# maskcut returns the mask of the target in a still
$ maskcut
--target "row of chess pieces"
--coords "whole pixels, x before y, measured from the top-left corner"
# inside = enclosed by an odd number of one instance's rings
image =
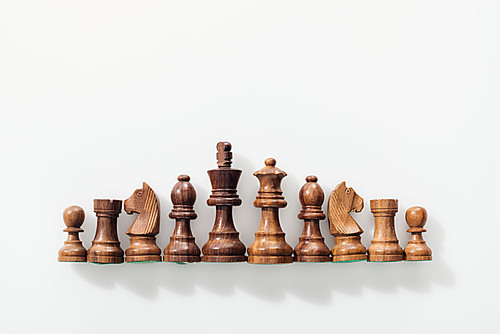
[[[432,252],[422,237],[428,213],[421,207],[413,207],[405,211],[411,237],[405,250],[400,247],[396,234],[394,217],[398,210],[398,199],[376,199],[370,201],[370,208],[375,218],[374,235],[368,251],[361,242],[362,229],[351,216],[349,212],[360,212],[364,206],[363,198],[343,182],[332,191],[328,204],[328,216],[331,234],[335,236],[335,245],[331,251],[325,244],[319,226],[319,221],[327,218],[321,208],[324,201],[324,193],[315,176],[308,176],[299,193],[299,199],[302,206],[298,218],[304,220],[303,231],[295,250],[287,243],[279,221],[279,210],[287,205],[281,190],[281,181],[287,174],[275,166],[277,160],[270,158],[265,160],[265,167],[254,173],[261,185],[254,206],[262,209],[261,223],[255,235],[255,241],[246,249],[233,222],[232,207],[241,205],[242,201],[237,194],[237,185],[242,171],[231,167],[232,162],[231,143],[220,141],[217,145],[218,168],[208,171],[212,187],[212,193],[207,201],[207,205],[216,207],[215,223],[207,241],[202,247],[203,257],[191,231],[190,222],[198,217],[193,208],[196,198],[196,193],[188,175],[180,175],[171,192],[173,208],[168,217],[175,220],[175,229],[161,257],[161,250],[156,244],[156,237],[160,228],[159,199],[149,185],[144,182],[142,188],[136,190],[123,204],[126,214],[139,214],[125,233],[130,237],[130,245],[124,252],[120,245],[117,230],[117,219],[122,210],[122,200],[94,199],[94,211],[97,216],[96,235],[87,252],[78,237],[86,215],[80,206],[67,207],[63,215],[68,238],[59,252],[58,260],[64,262],[89,262],[102,264],[132,262],[164,261],[181,263],[192,262],[246,262],[258,264],[280,264],[296,262],[349,262],[366,260],[375,262],[410,261],[427,261],[432,259]]]

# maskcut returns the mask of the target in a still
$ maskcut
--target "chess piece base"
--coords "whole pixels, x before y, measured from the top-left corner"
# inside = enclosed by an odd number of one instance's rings
[[[160,262],[161,260],[161,256],[159,255],[139,255],[135,256],[126,256],[125,258],[125,262]]]
[[[332,259],[328,256],[296,256],[294,259],[295,262],[330,262],[331,260]]]
[[[87,262],[86,257],[86,256],[67,256],[62,255],[64,256],[59,256],[58,259],[59,262]]]
[[[201,260],[200,256],[192,255],[164,255],[163,260],[165,262],[180,262],[187,263],[200,262]]]
[[[95,256],[89,255],[87,258],[87,262],[103,264],[116,264],[125,262],[123,257],[105,256]]]
[[[406,256],[405,261],[430,261],[432,260],[432,256]]]
[[[284,264],[293,263],[293,257],[291,256],[249,256],[248,259],[248,263],[257,264]]]
[[[362,261],[367,260],[367,256],[366,253],[364,254],[355,254],[345,255],[333,256],[332,259],[333,262],[343,262]]]
[[[202,262],[210,262],[214,263],[218,262],[222,263],[239,262],[245,262],[247,261],[247,257],[243,255],[222,256],[220,255],[203,255],[201,259]]]
[[[403,261],[403,254],[393,255],[370,255],[369,253],[367,260],[370,262],[392,262]]]

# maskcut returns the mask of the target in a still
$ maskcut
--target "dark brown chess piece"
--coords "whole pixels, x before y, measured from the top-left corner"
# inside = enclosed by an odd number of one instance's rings
[[[298,262],[330,262],[330,249],[325,245],[318,222],[326,217],[321,208],[324,200],[324,194],[323,190],[317,182],[317,176],[308,176],[306,179],[307,183],[302,186],[299,193],[299,198],[302,208],[297,218],[304,220],[304,224],[303,231],[298,244],[294,250],[294,260]]]
[[[143,188],[137,189],[134,192],[124,203],[124,209],[127,214],[139,213],[137,217],[128,229],[126,233],[130,238],[130,245],[125,252],[126,257],[125,262],[132,262],[161,261],[161,250],[156,244],[156,236],[159,232],[160,226],[160,214],[159,201],[155,193],[147,183],[143,181]]]
[[[261,221],[258,231],[255,234],[255,241],[248,247],[248,262],[258,264],[282,264],[294,262],[292,255],[293,251],[291,246],[286,243],[285,234],[280,226],[278,209],[286,207],[287,203],[282,195],[282,191],[280,187],[282,179],[286,176],[285,172],[275,167],[277,161],[272,158],[265,159],[265,167],[253,174],[259,179],[260,187],[257,198],[254,202],[254,206],[262,208]]]
[[[58,253],[58,261],[65,262],[86,262],[87,252],[79,238],[79,233],[84,231],[81,227],[85,218],[85,212],[81,207],[74,205],[65,209],[63,213],[63,219],[67,228],[63,231],[68,233],[68,237],[63,246]]]
[[[366,248],[362,245],[360,235],[364,232],[361,228],[351,216],[349,212],[361,212],[364,206],[364,200],[351,188],[347,188],[345,182],[341,182],[332,192],[329,199],[328,212],[331,234],[335,236],[335,245],[332,250],[332,261],[337,262],[344,262],[361,261],[367,259]]]
[[[195,238],[192,234],[190,224],[190,220],[196,219],[197,215],[193,208],[196,198],[196,193],[194,188],[190,182],[190,177],[187,175],[180,175],[177,182],[171,192],[171,199],[173,204],[173,208],[169,215],[170,218],[176,220],[175,226],[173,234],[170,238],[170,243],[165,247],[163,260],[167,262],[201,262],[200,250],[195,242]]]
[[[112,263],[124,263],[124,252],[120,246],[120,242],[118,238],[117,229],[117,220],[122,208],[122,200],[94,199],[94,211],[97,216],[97,225],[95,237],[88,251],[87,260],[89,262],[105,264]]]
[[[242,262],[246,261],[245,251],[246,251],[245,245],[239,240],[239,233],[236,229],[233,220],[232,207],[241,205],[242,202],[237,193],[237,185],[241,174],[241,170],[231,168],[232,161],[231,144],[227,142],[219,142],[217,145],[217,155],[218,169],[209,170],[208,173],[212,186],[212,193],[207,201],[208,206],[216,206],[216,215],[214,225],[212,230],[209,234],[209,238],[202,248],[203,255],[201,261],[208,262]]]
[[[432,260],[432,250],[427,245],[421,234],[427,230],[424,227],[427,221],[427,211],[422,207],[416,206],[408,209],[405,216],[407,223],[410,227],[407,232],[411,233],[411,237],[404,251],[406,261],[428,261]]]
[[[371,211],[375,218],[375,222],[374,235],[368,250],[368,261],[384,262],[401,261],[403,260],[403,250],[399,245],[396,234],[394,217],[398,210],[398,200],[393,199],[370,200]]]

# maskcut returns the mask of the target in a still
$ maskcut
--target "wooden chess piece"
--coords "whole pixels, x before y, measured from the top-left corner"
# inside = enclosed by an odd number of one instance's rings
[[[203,245],[202,250],[203,254],[202,259],[203,262],[243,262],[247,260],[245,254],[246,248],[239,238],[239,233],[236,229],[233,220],[232,210],[233,206],[239,206],[242,202],[237,193],[237,185],[242,172],[241,170],[231,168],[232,161],[231,144],[228,142],[219,142],[217,145],[217,155],[218,169],[209,170],[208,173],[212,187],[212,193],[207,201],[208,206],[216,206],[216,215],[213,228],[209,235],[208,241]]]
[[[131,224],[126,233],[130,238],[130,245],[125,252],[126,257],[125,262],[132,262],[161,261],[161,250],[156,244],[156,236],[159,232],[160,226],[160,214],[159,201],[155,193],[147,183],[143,181],[143,187],[135,190],[129,198],[124,201],[124,209],[128,215],[135,213],[139,214],[132,224]]]
[[[422,236],[422,232],[426,232],[425,226],[427,219],[427,211],[422,207],[416,206],[408,209],[405,216],[407,223],[410,227],[407,232],[411,233],[411,237],[404,251],[406,261],[428,261],[432,260],[432,250],[427,246],[425,241]]]
[[[293,263],[292,253],[294,249],[285,241],[285,234],[280,226],[278,209],[286,207],[287,203],[282,195],[282,191],[280,187],[282,179],[286,176],[285,172],[275,167],[277,161],[272,158],[265,159],[265,167],[252,174],[259,179],[260,185],[257,198],[254,202],[254,206],[262,208],[261,222],[258,230],[255,234],[255,241],[248,247],[248,262],[256,264],[278,264]]]
[[[170,218],[176,220],[174,231],[170,239],[170,243],[165,247],[163,260],[167,262],[201,262],[200,250],[195,242],[195,238],[192,234],[190,225],[190,221],[198,217],[193,208],[196,198],[196,193],[194,188],[190,182],[190,177],[187,175],[180,175],[177,182],[171,192],[171,199],[173,204],[173,208],[169,215]]]
[[[335,236],[335,245],[332,249],[332,261],[337,262],[341,262],[362,261],[367,259],[366,248],[362,245],[360,235],[364,232],[361,228],[351,216],[349,212],[362,212],[364,205],[363,198],[358,195],[352,188],[347,188],[345,182],[341,182],[332,192],[329,199],[328,214],[330,225],[330,233]]]
[[[85,218],[85,212],[81,207],[74,205],[65,209],[63,213],[63,219],[67,228],[63,231],[68,233],[68,237],[63,246],[58,253],[58,261],[65,262],[86,262],[87,252],[79,238],[79,233],[84,231],[81,227]]]
[[[297,218],[304,220],[304,224],[303,231],[298,244],[294,250],[294,260],[297,262],[330,262],[330,249],[325,245],[318,222],[326,217],[321,208],[324,201],[324,194],[323,190],[317,182],[317,176],[308,176],[306,179],[307,183],[303,185],[299,192],[299,198],[302,208]]]
[[[122,208],[122,200],[94,199],[94,211],[97,216],[97,224],[95,237],[88,251],[87,260],[89,262],[105,264],[112,263],[124,263],[124,252],[120,246],[120,242],[118,238],[117,227],[117,220]]]
[[[375,222],[374,235],[368,250],[368,261],[384,262],[401,261],[403,260],[403,250],[399,245],[396,234],[394,217],[398,210],[398,200],[393,199],[370,200],[371,211],[375,218]]]

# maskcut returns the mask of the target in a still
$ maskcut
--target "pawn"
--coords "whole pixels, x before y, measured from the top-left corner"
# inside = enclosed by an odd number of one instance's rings
[[[170,243],[165,247],[163,260],[167,262],[201,262],[200,249],[195,242],[195,238],[192,234],[190,226],[190,220],[196,219],[197,215],[194,210],[193,206],[196,200],[196,193],[194,188],[190,182],[190,177],[187,175],[180,175],[177,182],[171,192],[171,198],[173,205],[173,209],[169,215],[170,218],[177,220],[173,234],[170,238]]]
[[[306,179],[307,183],[302,186],[299,193],[299,198],[302,208],[297,218],[304,220],[304,228],[298,244],[295,248],[294,253],[294,260],[297,262],[330,262],[330,250],[325,244],[319,226],[319,221],[325,219],[326,217],[321,208],[324,200],[324,193],[317,181],[317,176],[308,176]]]
[[[58,253],[58,261],[65,262],[86,262],[87,251],[86,250],[79,239],[79,233],[85,231],[79,227],[81,227],[85,218],[85,212],[81,207],[74,205],[65,209],[63,213],[63,219],[67,228],[63,231],[68,233],[68,237],[63,246]]]
[[[407,223],[410,227],[407,232],[411,233],[411,238],[409,241],[407,246],[404,251],[405,258],[404,259],[408,261],[428,261],[432,260],[432,250],[427,246],[425,241],[422,236],[422,233],[427,231],[423,227],[425,226],[427,219],[427,211],[422,207],[415,206],[408,209],[405,216]]]

